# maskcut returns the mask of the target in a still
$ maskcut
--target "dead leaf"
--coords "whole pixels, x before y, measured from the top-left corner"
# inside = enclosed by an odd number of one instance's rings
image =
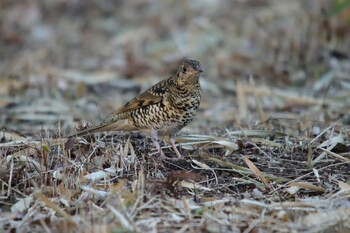
[[[250,161],[248,157],[244,156],[242,156],[244,160],[252,172],[262,181],[265,186],[267,190],[271,190],[271,187],[268,181],[263,175],[261,171],[255,166],[253,162]]]

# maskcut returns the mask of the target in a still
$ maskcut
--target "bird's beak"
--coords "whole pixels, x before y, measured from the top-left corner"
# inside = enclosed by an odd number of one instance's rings
[[[200,66],[202,65],[198,65],[197,67],[196,65],[196,70],[200,73],[204,72],[203,71],[202,67]]]

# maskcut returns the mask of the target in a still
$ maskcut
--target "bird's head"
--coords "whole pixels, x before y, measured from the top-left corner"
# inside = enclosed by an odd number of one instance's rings
[[[203,70],[199,62],[195,60],[185,60],[180,66],[176,74],[176,82],[180,85],[198,84],[198,80],[201,72],[202,74]]]

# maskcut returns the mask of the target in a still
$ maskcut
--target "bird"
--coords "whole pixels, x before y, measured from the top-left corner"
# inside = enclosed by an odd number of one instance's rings
[[[201,65],[197,60],[186,59],[181,64],[175,74],[159,82],[129,101],[124,105],[114,111],[101,123],[74,134],[68,137],[79,137],[99,132],[110,131],[138,131],[150,136],[160,156],[162,160],[167,158],[162,151],[157,138],[167,136],[177,158],[182,157],[175,144],[176,133],[190,123],[195,117],[201,101],[201,90],[199,78],[203,70]]]

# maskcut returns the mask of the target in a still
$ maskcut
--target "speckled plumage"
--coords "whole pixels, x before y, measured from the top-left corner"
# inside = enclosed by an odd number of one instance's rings
[[[80,136],[103,131],[140,131],[151,135],[153,141],[162,157],[165,157],[159,146],[158,140],[158,136],[169,136],[170,142],[177,156],[181,156],[175,145],[175,134],[193,120],[196,115],[201,99],[201,91],[199,81],[200,74],[203,70],[199,62],[194,60],[185,60],[180,66],[176,74],[165,80],[161,81],[113,112],[105,121],[98,125],[77,133],[71,136]]]

